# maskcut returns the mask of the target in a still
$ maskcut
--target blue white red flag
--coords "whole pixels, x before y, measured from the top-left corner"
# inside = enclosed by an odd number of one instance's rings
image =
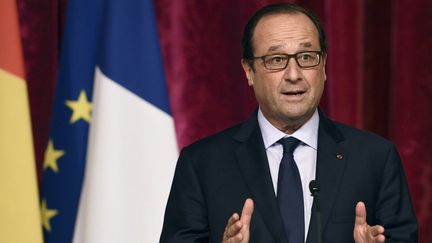
[[[42,192],[41,196],[43,211],[45,242],[108,243],[129,242],[157,242],[162,227],[164,210],[171,183],[178,151],[175,137],[174,124],[170,111],[154,11],[153,1],[149,0],[76,0],[69,2],[55,102],[50,139],[45,155]]]

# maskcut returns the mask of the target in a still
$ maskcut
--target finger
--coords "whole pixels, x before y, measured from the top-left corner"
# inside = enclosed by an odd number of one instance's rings
[[[379,225],[375,225],[377,226],[370,227],[370,230],[373,237],[374,235],[374,237],[384,233],[385,230],[383,226]]]
[[[225,228],[226,229],[227,229],[241,218],[239,216],[237,213],[234,213],[229,219]]]
[[[226,232],[227,232],[227,238],[233,238],[239,240],[240,240],[244,237],[241,234],[242,223],[239,221],[238,221],[232,225],[228,228]]]
[[[252,199],[248,198],[245,202],[243,207],[240,219],[243,224],[247,226],[251,225],[250,224],[251,219],[254,209],[254,204]]]
[[[355,211],[356,215],[355,220],[355,224],[357,225],[361,225],[366,224],[366,208],[364,203],[360,201],[360,202],[357,203]]]
[[[223,236],[223,239],[226,240],[231,237],[234,236],[241,227],[241,223],[239,220],[239,215],[236,213],[234,213],[229,219],[225,228]],[[237,225],[238,224],[240,225]]]
[[[222,243],[238,243],[236,242],[240,243],[243,239],[243,235],[239,232],[239,233],[233,236],[225,236],[224,234],[224,237],[222,241]]]
[[[375,242],[380,243],[384,243],[385,241],[385,236],[381,234],[382,235],[378,235],[375,240]]]
[[[369,228],[371,234],[374,239],[374,242],[379,243],[384,243],[385,241],[384,231],[385,231],[384,227],[380,225],[376,225]]]
[[[229,237],[233,237],[239,233],[241,229],[243,224],[242,223],[242,222],[238,220],[234,222],[233,223],[233,224],[229,226],[226,230],[228,238]]]

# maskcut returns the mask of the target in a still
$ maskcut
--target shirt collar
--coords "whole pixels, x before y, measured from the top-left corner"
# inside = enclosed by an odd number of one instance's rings
[[[275,127],[266,119],[262,113],[261,108],[258,111],[258,121],[262,135],[265,147],[265,150],[271,146],[281,139],[285,137],[293,136],[301,141],[305,144],[311,147],[317,151],[318,130],[319,122],[319,116],[317,108],[313,115],[307,122],[291,135],[287,135]]]

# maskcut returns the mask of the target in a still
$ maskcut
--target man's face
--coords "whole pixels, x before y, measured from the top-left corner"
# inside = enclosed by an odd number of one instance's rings
[[[279,71],[272,71],[266,69],[262,60],[257,58],[254,62],[254,70],[243,60],[242,64],[248,79],[248,84],[253,87],[256,98],[265,117],[275,126],[283,131],[290,126],[301,126],[311,117],[319,103],[324,87],[324,83],[326,79],[325,68],[325,55],[318,66],[310,68],[303,68],[299,67],[294,58],[290,59],[286,68]],[[306,15],[299,13],[292,14],[276,14],[263,17],[258,23],[254,31],[252,42],[254,49],[254,57],[273,54],[293,54],[304,51],[321,51],[319,43],[318,31],[312,21]]]

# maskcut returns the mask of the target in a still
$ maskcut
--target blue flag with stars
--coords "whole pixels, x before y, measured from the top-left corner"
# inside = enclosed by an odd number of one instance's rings
[[[41,195],[42,214],[45,242],[80,243],[91,242],[157,242],[162,225],[164,208],[169,191],[178,151],[175,138],[174,123],[170,112],[153,4],[152,0],[130,0],[126,1],[104,0],[73,0],[68,2],[66,26],[61,53],[59,76],[56,92],[50,136],[45,155]]]

